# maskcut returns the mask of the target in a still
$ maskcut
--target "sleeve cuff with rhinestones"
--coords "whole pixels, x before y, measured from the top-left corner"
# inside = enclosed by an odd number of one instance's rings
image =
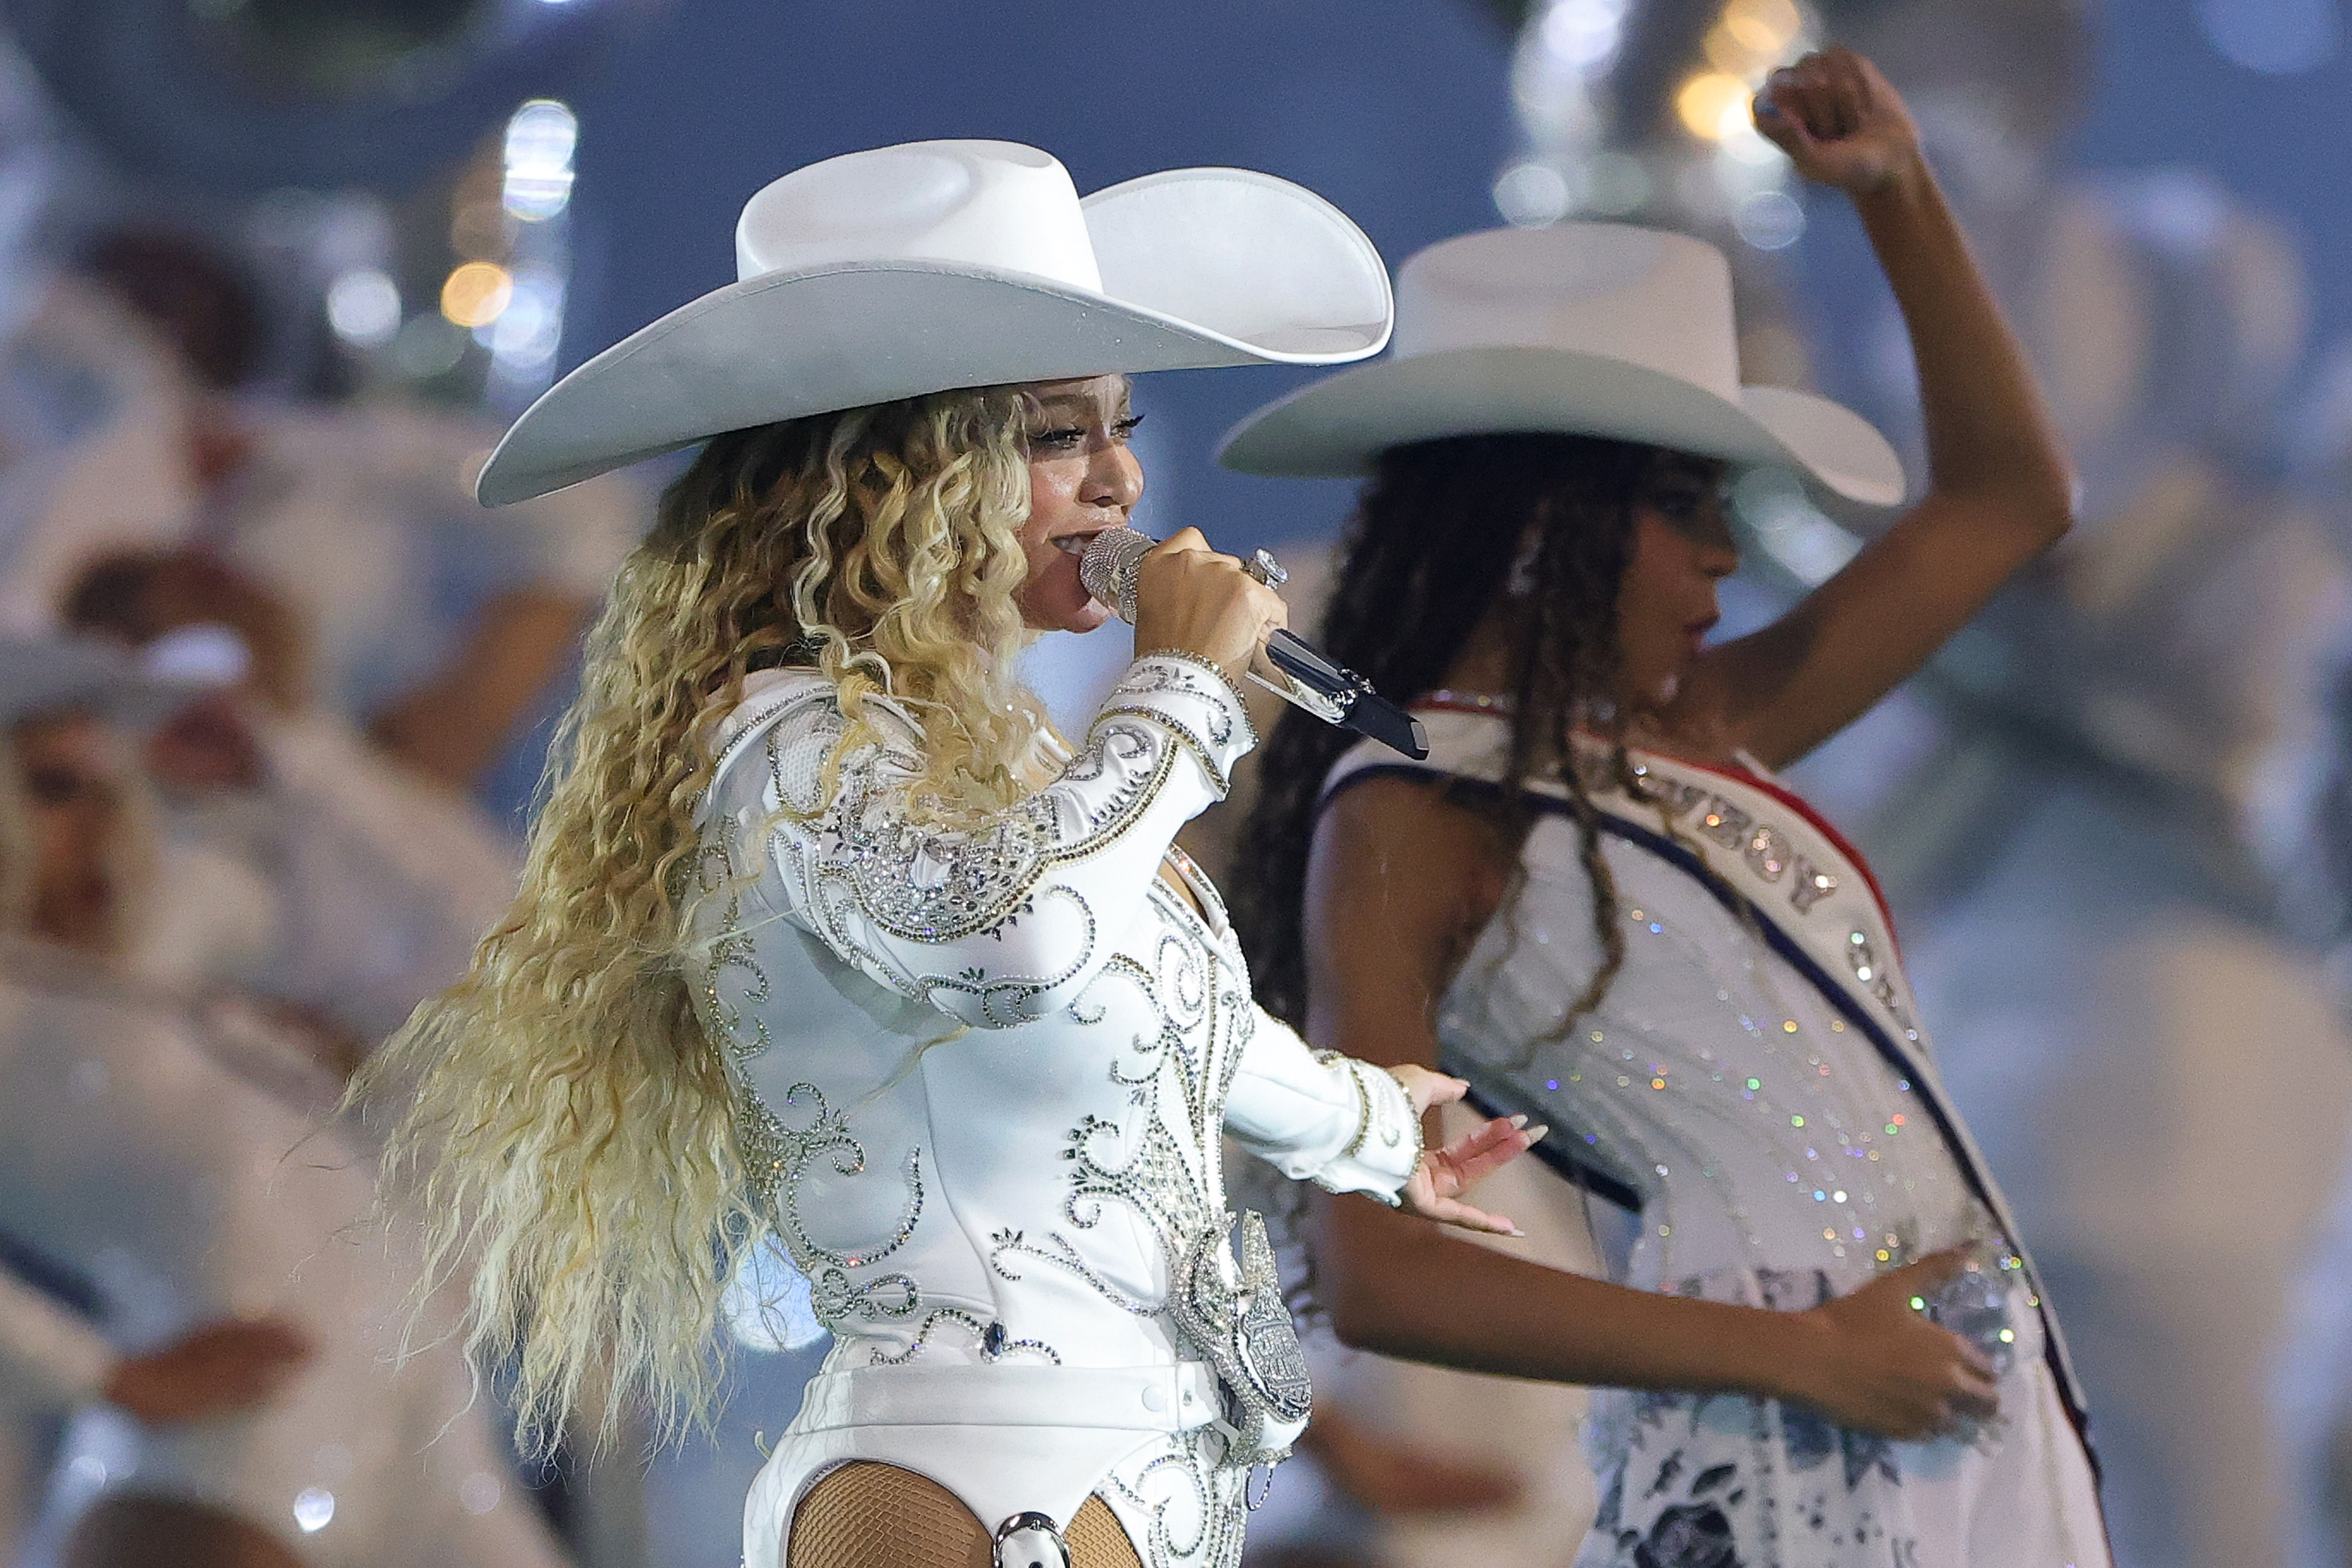
[[[1219,665],[1199,655],[1178,650],[1163,650],[1139,657],[1108,694],[1094,722],[1097,727],[1119,716],[1146,718],[1167,727],[1199,762],[1215,793],[1221,798],[1227,792],[1233,766],[1256,744],[1257,737],[1237,688]]]
[[[1332,1192],[1360,1192],[1376,1196],[1393,1206],[1423,1154],[1421,1126],[1400,1080],[1389,1071],[1358,1059],[1334,1055],[1326,1064],[1349,1074],[1357,1091],[1361,1119],[1352,1138],[1338,1155],[1313,1176],[1318,1185]]]

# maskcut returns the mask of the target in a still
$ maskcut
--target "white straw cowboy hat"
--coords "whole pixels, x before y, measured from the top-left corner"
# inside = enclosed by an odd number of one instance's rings
[[[476,491],[489,506],[520,500],[727,431],[959,388],[1125,372],[1258,363],[1339,364],[1374,354],[1387,340],[1392,308],[1385,266],[1363,233],[1331,204],[1288,182],[1239,169],[1184,169],[1147,175],[1080,198],[1062,164],[1036,149],[1002,141],[941,140],[852,153],[802,168],[764,187],[744,207],[735,233],[739,280],[671,312],[573,371],[523,413],[482,470]]]
[[[1219,455],[1228,467],[1265,476],[1332,476],[1365,473],[1381,450],[1423,440],[1479,433],[1564,432],[1645,443],[1745,465],[1786,466],[1812,480],[1845,509],[1891,507],[1904,497],[1901,463],[1884,437],[1860,416],[1823,398],[1791,390],[1740,384],[1728,264],[1717,248],[1690,236],[1619,225],[1570,224],[1542,229],[1482,231],[1419,251],[1399,269],[1395,346],[1388,360],[1323,379],[1254,413],[1229,434]]]

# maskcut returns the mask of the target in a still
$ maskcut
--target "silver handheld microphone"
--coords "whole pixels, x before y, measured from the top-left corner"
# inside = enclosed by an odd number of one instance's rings
[[[1406,710],[1379,694],[1362,676],[1332,662],[1286,629],[1271,633],[1247,674],[1251,679],[1321,720],[1363,734],[1418,760],[1429,755],[1426,736],[1419,721]],[[1094,597],[1132,625],[1136,616],[1136,587],[1140,561],[1159,543],[1131,528],[1113,527],[1094,537],[1081,555],[1079,571],[1082,583]]]

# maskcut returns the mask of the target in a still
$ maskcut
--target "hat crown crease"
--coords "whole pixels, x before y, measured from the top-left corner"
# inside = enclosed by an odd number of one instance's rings
[[[1395,353],[1399,359],[1472,349],[1525,349],[1599,354],[1657,371],[1736,401],[1738,396],[1738,340],[1727,262],[1715,247],[1686,236],[1617,225],[1578,225],[1549,229],[1486,231],[1434,245],[1409,259],[1397,277]]]
[[[746,204],[736,229],[738,281],[840,265],[931,262],[1029,274],[1087,292],[1101,293],[1100,269],[1075,185],[1064,166],[1048,153],[1015,142],[942,140],[849,153],[796,170],[764,187]]]

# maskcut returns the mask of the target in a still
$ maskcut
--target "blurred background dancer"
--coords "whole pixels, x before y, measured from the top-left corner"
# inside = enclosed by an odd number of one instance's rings
[[[30,1414],[70,1416],[26,1560],[94,1568],[155,1563],[559,1565],[564,1561],[538,1511],[512,1483],[487,1407],[472,1403],[463,1364],[445,1343],[392,1366],[414,1274],[400,1247],[371,1232],[371,1170],[362,1147],[320,1120],[334,1106],[347,1058],[338,1044],[255,998],[158,983],[139,973],[134,956],[157,869],[131,739],[189,694],[140,675],[130,656],[99,643],[54,640],[0,643],[0,1206],[16,1275],[0,1283],[0,1356]],[[429,1310],[418,1323],[428,1342],[446,1315]]]

